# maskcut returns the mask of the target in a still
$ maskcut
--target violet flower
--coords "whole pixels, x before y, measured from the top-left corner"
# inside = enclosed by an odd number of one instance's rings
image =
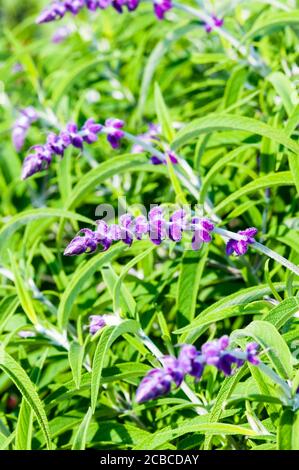
[[[52,156],[53,154],[49,146],[45,145],[46,146],[35,146],[31,148],[34,150],[34,153],[30,153],[25,159],[23,163],[22,174],[22,178],[23,180],[36,173],[48,168],[52,160]]]
[[[125,214],[120,217],[119,224],[112,224],[109,226],[103,221],[97,221],[97,230],[94,232],[89,229],[84,229],[80,231],[67,247],[64,254],[70,256],[94,251],[100,244],[102,247],[102,251],[108,250],[114,241],[121,241],[130,247],[134,240],[141,240],[144,235],[148,235],[150,240],[156,245],[160,245],[164,239],[168,238],[175,242],[179,242],[182,238],[183,232],[191,229],[194,232],[193,239],[200,237],[200,243],[192,242],[192,248],[195,250],[199,249],[202,243],[206,243],[212,239],[210,233],[214,230],[214,225],[207,218],[196,218],[196,223],[188,224],[187,215],[184,211],[180,209],[174,212],[167,221],[163,210],[161,206],[156,206],[149,211],[148,218],[142,215],[135,218],[130,214]]]
[[[76,16],[83,8],[87,8],[89,11],[94,12],[98,9],[105,9],[111,6],[119,13],[122,13],[125,7],[130,12],[136,10],[141,0],[65,0],[63,1],[55,1],[46,8],[39,16],[36,21],[38,24],[50,22],[58,20],[64,17],[65,13],[68,12]],[[164,19],[166,12],[171,9],[173,5],[171,0],[153,0],[154,12],[157,18],[160,20]]]
[[[156,16],[159,20],[163,20],[167,11],[171,9],[172,9],[173,5],[172,4],[172,0],[155,0],[153,1],[154,5],[154,11]]]
[[[208,23],[205,24],[205,29],[207,33],[213,32],[214,28],[218,28],[223,26],[224,20],[220,18],[219,19],[216,15],[212,15],[212,22]]]
[[[111,118],[105,121],[105,125],[103,129],[104,131],[107,135],[107,139],[113,149],[119,148],[121,139],[125,136],[124,132],[122,129],[124,126],[125,122],[119,119]]]
[[[74,31],[75,30],[74,27],[70,26],[62,26],[56,30],[52,36],[51,41],[55,44],[59,44],[67,39]]]
[[[120,324],[121,320],[118,316],[111,314],[106,314],[102,315],[91,315],[89,318],[90,323],[89,324],[89,331],[91,335],[95,334],[106,326],[116,326]]]
[[[199,352],[194,345],[182,345],[178,358],[171,356],[166,356],[161,359],[162,367],[159,369],[153,369],[143,378],[136,392],[136,403],[142,403],[165,395],[170,392],[172,383],[179,387],[182,383],[186,375],[191,375],[198,381],[202,376],[205,366],[212,365],[222,372],[226,375],[231,375],[235,369],[240,367],[247,361],[255,365],[260,363],[258,356],[259,346],[255,343],[248,343],[245,353],[239,348],[229,350],[229,336],[224,336],[217,340],[206,342]]]
[[[157,398],[169,393],[171,388],[172,378],[165,370],[161,369],[153,369],[143,378],[137,390],[136,395],[136,403],[142,403]]]
[[[38,120],[38,114],[33,107],[28,107],[20,110],[20,115],[17,119],[13,125],[12,134],[12,139],[14,146],[17,151],[20,151],[23,147],[26,136],[31,124]]]
[[[98,134],[102,132],[103,126],[95,122],[94,119],[88,119],[80,130],[75,123],[68,123],[65,130],[61,131],[58,135],[52,132],[48,134],[46,145],[32,147],[36,150],[35,154],[31,154],[24,160],[22,178],[24,179],[48,167],[52,160],[53,155],[57,155],[63,157],[65,151],[70,145],[78,149],[82,150],[84,143],[91,144],[97,140]]]
[[[226,255],[230,255],[234,253],[238,256],[244,255],[247,252],[249,243],[250,244],[254,244],[255,240],[254,238],[258,231],[254,226],[243,231],[238,231],[238,234],[243,236],[245,238],[241,240],[237,240],[231,239],[227,242],[226,249]]]

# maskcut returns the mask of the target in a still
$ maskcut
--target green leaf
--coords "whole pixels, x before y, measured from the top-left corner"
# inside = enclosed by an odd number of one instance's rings
[[[273,367],[275,368],[279,375],[286,379],[291,379],[293,375],[292,357],[288,347],[285,341],[274,326],[274,325],[266,321],[261,321],[257,320],[249,324],[245,329],[234,331],[231,337],[232,341],[235,338],[242,336],[249,336],[259,343],[266,353]]]
[[[292,82],[288,78],[287,76],[280,72],[274,72],[267,77],[267,79],[273,86],[278,94],[281,98],[285,109],[288,116],[291,116],[293,111],[295,107],[298,103],[298,96],[295,88]]]
[[[278,329],[282,328],[289,319],[293,317],[295,313],[299,312],[299,297],[291,297],[293,298],[288,298],[282,301],[280,304],[275,307],[265,316],[264,321],[271,323]]]
[[[119,175],[130,172],[152,172],[160,174],[166,174],[166,170],[163,165],[153,165],[147,162],[149,157],[132,154],[126,154],[112,158],[100,164],[85,174],[73,189],[66,203],[66,208],[70,209],[78,206],[83,199],[89,194],[93,192],[97,186],[116,174]]]
[[[32,410],[30,406],[27,401],[23,399],[21,405],[18,417],[18,420],[16,428],[15,445],[16,450],[31,450],[31,443],[33,428],[33,415]]]
[[[294,412],[294,411],[287,409],[283,411],[280,419],[277,432],[277,446],[278,450],[299,450],[299,411]]]
[[[8,222],[1,228],[0,233],[0,239],[1,253],[4,254],[4,249],[6,245],[10,240],[14,233],[20,228],[30,223],[31,221],[38,220],[45,218],[64,218],[72,220],[76,220],[84,222],[88,224],[94,224],[94,221],[78,214],[77,214],[61,209],[46,208],[48,209],[36,209],[25,211],[10,218],[9,222]]]
[[[83,361],[84,355],[84,347],[78,343],[74,341],[70,344],[70,348],[68,353],[69,361],[72,372],[73,378],[77,389],[81,388],[80,387],[82,368]]]
[[[105,264],[107,264],[124,250],[124,246],[116,245],[107,252],[95,255],[85,263],[80,265],[74,273],[66,289],[61,298],[58,310],[57,319],[58,317],[58,323],[61,328],[65,328],[68,322],[69,317],[77,296],[80,293],[88,279]]]
[[[294,184],[291,171],[286,171],[284,172],[275,173],[260,177],[242,187],[242,188],[236,191],[231,194],[215,207],[214,211],[218,212],[226,208],[229,204],[238,199],[239,199],[248,194],[253,193],[259,190],[276,186],[289,186]]]
[[[75,435],[72,447],[72,450],[85,450],[86,445],[86,441],[88,429],[91,421],[92,416],[92,412],[91,407],[89,407],[87,412]]]
[[[297,154],[299,154],[299,145],[293,140],[287,137],[284,131],[274,128],[258,120],[242,116],[226,114],[211,114],[206,117],[194,121],[184,127],[178,134],[172,145],[173,149],[176,149],[196,138],[201,134],[219,131],[235,130],[244,131],[249,133],[267,137],[284,146],[288,149]]]
[[[34,413],[44,436],[48,449],[51,449],[51,440],[48,422],[42,403],[33,384],[27,374],[21,366],[0,346],[0,367],[9,377],[14,383],[21,393],[24,399],[28,404]]]
[[[173,141],[175,134],[172,125],[171,119],[163,97],[158,83],[155,83],[155,104],[156,112],[158,119],[159,123],[161,126],[163,135],[169,143]]]
[[[137,333],[140,327],[137,321],[131,320],[126,320],[121,323],[115,327],[105,327],[102,332],[96,348],[93,360],[92,370],[91,387],[91,407],[94,414],[96,408],[100,385],[101,385],[102,372],[104,364],[107,359],[107,355],[111,346],[116,340],[118,337],[123,335],[127,333]]]
[[[200,253],[196,252],[188,251],[184,253],[182,260],[177,291],[176,305],[177,311],[177,326],[180,328],[190,323],[193,319],[195,314],[197,298],[200,282],[207,259],[208,253],[208,249],[205,249],[205,251]]]
[[[157,44],[151,53],[145,66],[142,80],[139,98],[137,109],[138,117],[141,118],[146,100],[149,88],[156,69],[159,63],[162,58],[167,52],[171,44],[175,41],[183,37],[189,32],[193,30],[198,28],[198,24],[192,24],[188,23],[170,32],[164,37],[162,41]]]
[[[147,438],[134,448],[134,450],[140,450],[138,449],[147,450],[156,449],[166,442],[170,441],[188,433],[200,433],[207,434],[212,433],[212,434],[235,435],[257,436],[258,434],[251,429],[236,425],[220,423],[211,423],[207,422],[207,416],[201,416],[188,421],[187,423],[181,423],[179,427],[175,427],[172,429],[160,430],[152,435],[153,436]]]
[[[258,36],[265,36],[277,31],[281,29],[285,29],[286,26],[297,26],[299,23],[299,10],[294,10],[291,12],[272,12],[268,14],[264,15],[258,16],[258,20],[254,24],[251,29],[247,32],[243,38],[243,42],[247,41],[254,38]]]
[[[35,325],[39,322],[38,321],[33,303],[29,293],[30,292],[28,288],[25,284],[20,274],[19,268],[17,264],[14,256],[9,252],[11,267],[12,265],[12,270],[14,277],[14,281],[16,289],[19,299],[21,305],[29,320]]]
[[[6,324],[8,321],[14,314],[20,303],[19,299],[15,295],[11,295],[6,297],[0,302],[0,335],[4,329]]]

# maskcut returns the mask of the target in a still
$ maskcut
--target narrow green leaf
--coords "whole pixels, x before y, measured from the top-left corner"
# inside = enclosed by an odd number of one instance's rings
[[[137,333],[140,327],[136,321],[132,320],[126,320],[119,325],[115,327],[105,327],[101,334],[100,338],[97,345],[93,360],[92,372],[91,387],[91,407],[94,414],[96,408],[100,385],[101,383],[102,371],[104,364],[107,359],[107,355],[109,350],[111,346],[118,337],[127,333]]]
[[[91,407],[89,407],[87,412],[75,435],[72,447],[72,450],[85,450],[86,445],[86,441],[88,429],[91,421],[92,415],[92,411]]]

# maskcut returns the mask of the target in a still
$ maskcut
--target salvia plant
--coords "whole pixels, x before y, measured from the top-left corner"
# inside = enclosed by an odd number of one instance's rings
[[[76,0],[38,1],[2,0],[0,7],[0,191],[0,450],[52,449],[189,450],[299,450],[299,143],[298,55],[299,0],[228,1],[116,0]]]

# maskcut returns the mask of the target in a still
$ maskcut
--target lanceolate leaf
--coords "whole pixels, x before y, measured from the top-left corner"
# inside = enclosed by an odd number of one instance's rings
[[[116,327],[106,327],[103,331],[98,342],[96,350],[94,355],[92,371],[91,388],[91,405],[93,413],[95,412],[101,381],[102,370],[105,362],[107,359],[107,355],[111,346],[118,337],[127,333],[137,333],[138,329],[140,328],[138,323],[133,320],[127,320],[122,323]]]
[[[43,405],[36,391],[34,386],[26,373],[23,369],[4,349],[0,347],[0,367],[11,379],[22,394],[25,400],[33,411],[44,435],[46,444],[49,449],[51,448],[51,440],[48,422]]]

